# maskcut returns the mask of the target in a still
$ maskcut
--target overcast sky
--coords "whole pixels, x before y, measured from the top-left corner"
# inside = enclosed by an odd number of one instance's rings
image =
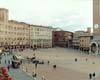
[[[86,30],[87,27],[92,27],[92,0],[0,0],[0,6],[1,8],[5,8],[9,9],[9,19],[11,19],[25,22],[36,25],[46,25],[55,27],[59,27],[65,30],[71,31],[82,30]]]

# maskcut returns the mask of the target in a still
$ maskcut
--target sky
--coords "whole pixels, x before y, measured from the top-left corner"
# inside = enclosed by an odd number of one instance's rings
[[[93,22],[92,20],[93,16],[92,18],[93,13],[92,8],[93,4],[92,6],[92,0],[0,0],[0,8],[7,8],[9,11],[9,20],[15,20],[28,23],[30,24],[39,25],[49,26],[58,27],[62,28],[63,30],[72,31],[72,32],[78,30],[86,30],[88,26],[89,27],[92,27]]]

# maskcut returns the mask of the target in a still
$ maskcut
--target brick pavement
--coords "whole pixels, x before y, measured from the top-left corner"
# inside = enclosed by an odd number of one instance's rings
[[[19,54],[23,56],[27,56],[32,57],[35,52],[36,54],[36,56],[37,58],[42,60],[42,58],[45,62],[45,64],[43,65],[38,65],[38,69],[35,69],[33,64],[23,64],[24,68],[27,67],[28,67],[28,73],[30,73],[30,76],[33,71],[35,71],[38,75],[40,80],[43,75],[45,76],[47,80],[89,80],[88,75],[91,71],[92,74],[92,72],[96,72],[96,80],[100,80],[100,63],[99,65],[100,60],[99,56],[95,55],[88,55],[78,51],[70,49],[58,48],[52,48],[50,49],[37,49],[39,50],[32,52],[34,51],[29,50],[25,50],[25,51],[20,53],[18,52]],[[58,68],[55,70],[52,69],[52,65],[54,64],[57,64]],[[50,64],[48,67],[47,63],[47,60],[50,60]],[[73,61],[75,60],[73,59],[78,58],[78,62]],[[85,59],[88,58],[88,60],[86,63]],[[94,62],[95,62],[95,64],[91,64]]]
[[[100,73],[99,67],[100,65],[97,64],[99,64],[98,62],[100,61],[99,57],[97,57],[93,55],[88,55],[81,52],[81,55],[79,51],[70,50],[68,49],[60,48],[56,49],[54,48],[52,49],[40,49],[34,52],[29,50],[30,51],[27,51],[19,53],[20,54],[23,56],[28,56],[29,54],[29,58],[31,56],[32,58],[33,53],[36,53],[36,57],[41,60],[43,59],[46,63],[48,59],[49,61],[50,59],[50,64],[51,64],[48,68],[48,65],[44,64],[46,65],[40,65],[39,64],[38,69],[35,70],[40,77],[44,76],[43,75],[45,76],[47,80],[67,80],[65,79],[72,80],[88,80],[88,75],[91,71],[92,72],[96,71],[97,73],[97,77],[99,77],[100,75],[99,71]],[[28,70],[30,74],[31,72],[32,74],[32,70],[34,70],[33,64],[25,64],[23,65],[27,67],[30,66]],[[59,70],[58,67],[56,71],[53,71],[51,66],[54,64],[57,64],[59,66]],[[73,60],[77,57],[78,58],[78,62],[77,63]],[[93,61],[96,61],[96,64],[92,64]],[[88,58],[88,60],[86,63],[85,59]]]

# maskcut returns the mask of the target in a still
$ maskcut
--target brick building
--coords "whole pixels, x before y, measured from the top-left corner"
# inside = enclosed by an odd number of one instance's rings
[[[72,41],[73,33],[68,31],[53,31],[53,47],[57,46],[62,47],[69,47],[67,48],[72,47]]]

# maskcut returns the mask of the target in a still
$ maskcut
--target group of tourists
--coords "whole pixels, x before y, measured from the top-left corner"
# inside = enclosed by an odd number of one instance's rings
[[[77,60],[79,59],[75,58],[75,62],[79,61]],[[88,58],[85,58],[86,63],[88,60]]]
[[[33,79],[36,80],[37,74],[33,72],[32,75]],[[57,69],[55,68],[57,67],[55,63],[53,66],[53,69]],[[35,70],[37,68],[38,64],[36,62],[35,65]],[[42,76],[41,80],[46,80],[44,76]],[[48,66],[50,63],[49,59],[47,62]]]
[[[38,63],[35,63],[35,68],[37,68]],[[47,62],[48,66],[50,63],[49,59]],[[42,59],[42,64],[44,64],[44,61]]]
[[[93,75],[91,72],[89,75],[89,79],[91,80],[95,80],[96,75],[94,71]]]

